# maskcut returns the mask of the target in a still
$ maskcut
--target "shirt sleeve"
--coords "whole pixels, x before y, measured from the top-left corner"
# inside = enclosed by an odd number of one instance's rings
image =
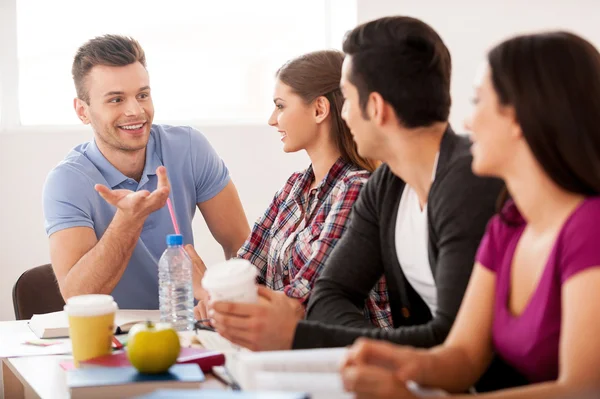
[[[320,228],[320,232],[316,240],[313,241],[310,246],[311,252],[307,259],[301,256],[295,256],[295,261],[301,262],[298,266],[298,271],[288,285],[284,287],[284,291],[288,296],[299,299],[303,304],[307,301],[312,290],[315,281],[320,275],[331,252],[345,231],[349,215],[353,205],[357,198],[367,178],[355,177],[342,185],[338,192],[332,193],[331,208],[327,215],[323,224]],[[298,245],[303,245],[306,243],[301,243]],[[311,229],[315,227],[311,225]]]
[[[268,267],[268,256],[272,234],[271,229],[279,213],[281,203],[285,201],[291,189],[299,174],[295,172],[288,180],[284,186],[275,194],[271,203],[264,213],[255,223],[249,237],[237,253],[237,257],[248,260],[258,269],[257,282],[264,285],[266,282],[266,275]]]
[[[43,197],[43,208],[45,220],[45,229],[48,236],[62,230],[74,227],[87,227],[94,228],[90,200],[86,193],[95,192],[91,183],[85,176],[70,166],[63,163],[53,170],[48,176],[44,185],[42,199]]]
[[[577,209],[566,223],[564,227],[558,242],[560,254],[560,273],[561,285],[571,277],[582,271],[595,267],[600,267],[600,247],[598,244],[598,237],[600,237],[600,225],[598,221],[600,217],[600,199],[593,199],[581,206],[581,208]]]
[[[293,347],[297,349],[315,347],[332,347],[350,345],[359,335],[357,331],[363,332],[365,328],[374,328],[371,322],[364,317],[365,303],[372,289],[384,274],[378,206],[379,197],[388,182],[389,168],[384,165],[377,169],[365,184],[353,206],[347,225],[347,229],[329,256],[320,276],[315,282],[307,307],[306,321],[302,321],[297,327]],[[340,337],[339,332],[343,335],[349,330],[353,332],[352,337]],[[331,330],[327,324],[335,325]]]
[[[190,127],[191,160],[196,187],[196,203],[202,203],[214,197],[226,187],[230,180],[229,172],[224,162],[203,134],[196,130]]]
[[[438,297],[438,309],[432,319],[426,323],[414,325],[402,325],[392,330],[373,328],[357,328],[358,321],[351,318],[351,303],[357,310],[359,299],[363,301],[376,281],[383,273],[381,247],[390,244],[379,239],[378,217],[368,217],[369,214],[378,214],[375,200],[366,201],[371,197],[377,198],[377,194],[384,186],[371,185],[373,179],[378,177],[377,171],[366,185],[355,207],[350,228],[332,255],[331,259],[311,296],[306,321],[301,321],[296,330],[293,345],[295,349],[311,347],[334,347],[350,345],[359,337],[386,340],[397,344],[428,348],[443,343],[454,321],[471,274],[476,251],[489,219],[494,213],[494,205],[501,186],[500,180],[478,178],[472,174],[470,159],[457,162],[438,184],[435,195],[431,194],[428,206],[437,242],[437,270],[435,278]],[[333,272],[339,272],[342,260],[347,270],[339,276]],[[457,190],[464,194],[456,196]]]

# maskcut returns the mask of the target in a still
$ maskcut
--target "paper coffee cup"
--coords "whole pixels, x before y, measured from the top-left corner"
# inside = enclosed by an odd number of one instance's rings
[[[201,285],[208,291],[211,301],[219,301],[236,302],[253,303],[258,301],[256,281],[256,267],[246,260],[242,259],[233,259],[226,262],[214,265],[206,269]]]
[[[79,368],[79,362],[111,353],[112,339],[115,330],[114,325],[115,313],[118,308],[116,303],[111,295],[82,295],[69,298],[66,303],[64,309],[69,321],[69,332],[72,344],[73,357],[75,366]]]

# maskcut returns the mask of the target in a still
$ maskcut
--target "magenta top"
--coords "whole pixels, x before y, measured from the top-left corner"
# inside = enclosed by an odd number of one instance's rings
[[[600,266],[600,196],[584,200],[567,220],[560,231],[551,251],[539,282],[521,315],[515,317],[508,308],[508,300],[512,262],[517,244],[526,226],[526,222],[512,201],[502,211],[502,219],[499,214],[491,220],[480,246],[476,258],[482,265],[496,274],[496,286],[492,335],[492,341],[495,352],[524,376],[530,383],[557,380],[559,368],[559,338],[560,338],[562,286],[570,277],[589,268]]]

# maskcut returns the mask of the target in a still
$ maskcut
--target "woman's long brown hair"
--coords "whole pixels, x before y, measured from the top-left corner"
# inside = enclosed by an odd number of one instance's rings
[[[341,116],[342,107],[344,102],[339,86],[344,53],[334,50],[325,50],[308,53],[289,61],[278,70],[276,77],[283,83],[287,85],[307,103],[310,103],[319,97],[324,96],[329,101],[332,124],[332,135],[337,145],[343,159],[363,169],[373,172],[380,163],[361,157],[358,153],[356,145],[351,135],[350,130]]]

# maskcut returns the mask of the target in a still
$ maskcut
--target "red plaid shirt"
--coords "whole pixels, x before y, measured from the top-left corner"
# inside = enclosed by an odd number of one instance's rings
[[[249,238],[238,252],[237,256],[248,260],[258,268],[258,282],[274,290],[282,290],[290,297],[297,298],[306,304],[314,283],[322,271],[328,257],[345,230],[351,209],[362,187],[369,177],[369,173],[339,158],[322,182],[314,189],[309,189],[314,179],[314,174],[311,166],[303,172],[293,174],[282,189],[278,191],[264,215],[257,220]],[[378,327],[385,328],[393,328],[385,281],[383,277],[371,292],[365,306],[365,317]]]

